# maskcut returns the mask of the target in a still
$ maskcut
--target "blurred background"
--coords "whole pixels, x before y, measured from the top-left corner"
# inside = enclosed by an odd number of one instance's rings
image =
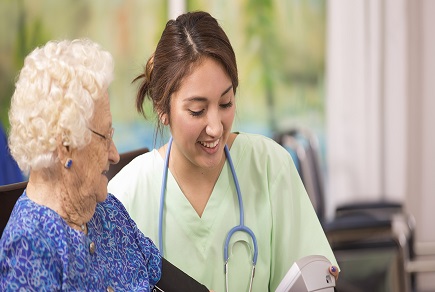
[[[154,119],[148,106],[147,111],[152,118],[146,122],[134,109],[136,85],[130,83],[140,73],[148,58],[152,54],[167,20],[185,11],[206,10],[216,17],[230,38],[238,61],[240,84],[237,94],[237,115],[233,130],[264,134],[271,137],[302,131],[315,141],[323,208],[322,219],[327,223],[337,217],[337,208],[344,205],[372,202],[398,204],[401,213],[406,213],[413,223],[408,226],[413,236],[405,235],[405,241],[412,242],[410,262],[403,262],[407,271],[416,271],[412,289],[416,291],[435,291],[435,229],[432,225],[435,220],[435,132],[433,128],[435,121],[435,56],[435,35],[431,32],[435,22],[435,0],[357,0],[353,1],[327,0],[74,0],[0,0],[0,121],[7,136],[9,126],[7,114],[14,88],[14,82],[26,55],[34,48],[54,39],[87,37],[99,43],[114,55],[115,63],[115,79],[110,89],[111,106],[116,133],[114,139],[120,153],[144,147],[157,148],[162,141],[154,137]],[[372,291],[399,291],[386,284]],[[296,150],[282,142],[297,160]],[[361,291],[350,286],[340,291]],[[346,253],[343,257],[343,267],[349,257]],[[309,179],[305,174],[304,183]]]
[[[216,17],[228,35],[235,49],[240,72],[240,91],[237,97],[238,115],[235,128],[241,131],[259,132],[269,136],[280,127],[297,123],[306,124],[320,133],[324,132],[325,27],[326,1],[221,1],[171,1],[117,0],[75,1],[60,0],[15,1],[1,0],[1,34],[0,43],[2,51],[1,66],[0,114],[2,123],[8,128],[7,112],[14,85],[14,79],[23,63],[24,58],[34,47],[44,44],[48,39],[88,37],[98,42],[113,54],[116,62],[116,78],[110,90],[111,104],[116,131],[115,142],[121,152],[144,146],[153,147],[153,123],[148,123],[134,110],[135,85],[129,84],[141,71],[148,58],[152,54],[167,20],[186,10],[206,10]]]

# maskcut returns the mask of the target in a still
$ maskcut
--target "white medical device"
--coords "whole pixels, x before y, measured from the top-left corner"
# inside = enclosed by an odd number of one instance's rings
[[[310,291],[334,292],[335,280],[334,276],[330,274],[329,269],[331,262],[326,257],[319,255],[310,255],[302,258],[295,262],[289,270],[277,288],[275,292],[312,292]]]

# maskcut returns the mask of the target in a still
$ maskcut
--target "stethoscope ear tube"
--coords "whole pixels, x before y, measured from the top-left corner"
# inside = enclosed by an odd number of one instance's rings
[[[162,256],[162,258],[164,253],[163,248],[163,215],[164,211],[165,191],[167,183],[167,179],[169,164],[169,157],[173,139],[172,136],[171,136],[168,142],[168,147],[166,151],[165,159],[164,163],[162,179],[161,192],[160,200],[159,219],[159,228],[158,232],[159,240],[159,249]]]

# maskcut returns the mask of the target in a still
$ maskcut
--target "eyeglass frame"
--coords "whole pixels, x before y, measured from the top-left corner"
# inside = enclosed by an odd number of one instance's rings
[[[111,143],[112,143],[115,130],[115,128],[113,127],[110,128],[107,136],[100,133],[88,127],[89,130],[93,133],[97,135],[102,138],[104,138],[107,142],[107,148],[110,149]]]

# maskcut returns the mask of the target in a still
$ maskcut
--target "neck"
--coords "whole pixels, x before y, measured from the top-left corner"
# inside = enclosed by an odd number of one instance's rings
[[[45,206],[51,209],[57,213],[66,221],[69,226],[75,229],[86,233],[86,224],[92,217],[95,211],[96,202],[93,203],[89,201],[90,196],[81,194],[80,189],[77,185],[68,185],[64,177],[43,171],[32,171],[29,177],[29,182],[26,191],[28,197],[37,204]]]
[[[226,157],[224,151],[222,151],[222,157],[218,165],[212,168],[204,168],[198,167],[186,160],[183,160],[183,155],[177,152],[176,147],[172,145],[169,164],[169,168],[182,192],[200,217],[202,216],[203,212],[221,172],[226,160]],[[229,150],[238,134],[232,133],[229,136],[227,143]],[[165,160],[168,144],[166,144],[158,150],[163,160]]]
[[[184,156],[177,152],[175,146],[171,150],[171,154],[169,158],[169,168],[177,183],[186,198],[201,218],[208,201],[212,193],[226,159],[224,152],[219,162],[219,163],[213,167],[209,168],[203,168],[192,164],[191,162],[184,158]]]

